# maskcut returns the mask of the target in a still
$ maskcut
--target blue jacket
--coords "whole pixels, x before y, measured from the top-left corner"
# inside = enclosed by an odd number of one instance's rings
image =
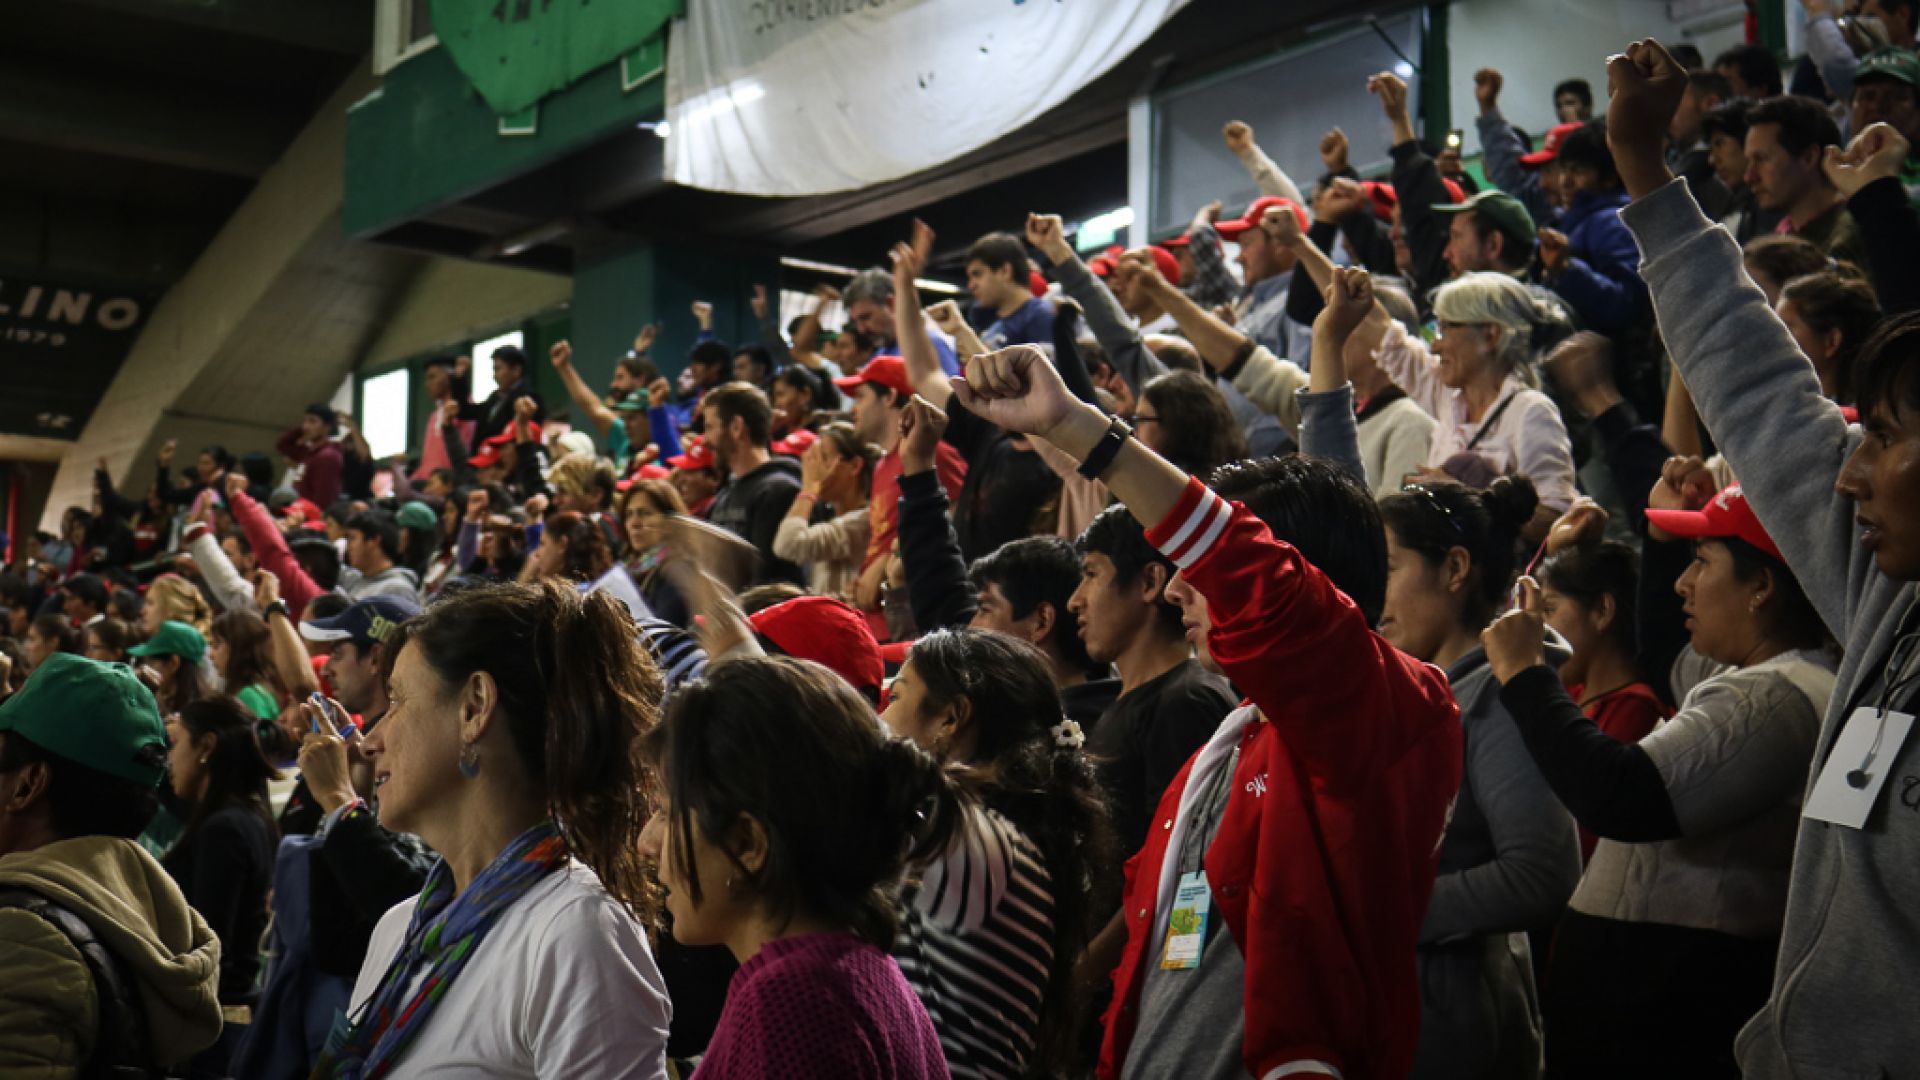
[[[1631,233],[1618,213],[1630,200],[1623,190],[1609,193],[1580,192],[1564,211],[1558,226],[1569,240],[1569,257],[1562,273],[1546,282],[1569,304],[1585,326],[1608,336],[1620,334],[1646,319],[1651,310],[1648,290],[1638,271],[1639,254]]]

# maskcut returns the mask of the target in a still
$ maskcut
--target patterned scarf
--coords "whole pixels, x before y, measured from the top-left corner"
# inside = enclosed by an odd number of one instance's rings
[[[312,1080],[377,1080],[391,1072],[456,977],[500,916],[530,889],[567,860],[566,844],[552,821],[544,821],[518,837],[456,897],[452,875],[443,859],[435,863],[420,895],[402,949],[370,999],[360,1019],[337,1046],[331,1042],[315,1066]],[[416,990],[409,989],[423,970],[427,975]]]

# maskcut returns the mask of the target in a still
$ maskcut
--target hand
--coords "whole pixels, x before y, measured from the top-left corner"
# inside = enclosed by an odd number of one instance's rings
[[[1060,216],[1049,214],[1029,214],[1025,230],[1027,242],[1038,249],[1055,265],[1067,262],[1073,255],[1071,247],[1066,243],[1063,223]]]
[[[1474,73],[1474,96],[1481,112],[1486,113],[1496,109],[1498,97],[1503,87],[1503,76],[1499,71],[1491,68],[1482,68]]]
[[[1157,263],[1143,247],[1123,253],[1119,261],[1120,266],[1138,285],[1154,294],[1163,294],[1173,288],[1162,274]]]
[[[192,502],[189,513],[190,520],[204,522],[211,526],[214,520],[214,508],[216,504],[217,494],[214,488],[209,487],[201,490]],[[228,481],[233,480],[230,475]]]
[[[197,565],[190,554],[182,553],[175,557],[173,565],[174,571],[182,576],[194,579],[199,577]],[[52,567],[46,569],[51,572]]]
[[[1490,670],[1498,681],[1503,685],[1522,672],[1545,663],[1544,651],[1545,623],[1541,609],[1540,588],[1531,577],[1522,577],[1517,585],[1520,600],[1515,609],[1500,617],[1482,633],[1482,641]]]
[[[1583,496],[1576,499],[1569,510],[1556,519],[1549,531],[1545,544],[1545,552],[1550,555],[1600,542],[1609,519],[1608,512],[1590,497]]]
[[[1408,89],[1404,80],[1390,72],[1381,72],[1370,77],[1367,83],[1367,90],[1378,98],[1384,112],[1390,121],[1399,122],[1407,120]]]
[[[1333,223],[1344,221],[1353,214],[1365,210],[1369,212],[1367,192],[1357,181],[1345,176],[1334,178],[1322,191],[1314,209],[1316,218]]]
[[[276,574],[264,569],[257,569],[253,576],[256,606],[263,611],[272,604],[281,600],[280,583]]]
[[[1716,493],[1717,486],[1712,474],[1698,456],[1668,458],[1662,468],[1662,474],[1649,493],[1648,504],[1649,509],[1696,511],[1705,506]],[[1666,542],[1674,537],[1649,524],[1649,537]]]
[[[1911,148],[1909,141],[1888,123],[1880,122],[1871,125],[1853,138],[1844,151],[1834,146],[1826,147],[1822,168],[1829,181],[1844,195],[1849,198],[1868,185],[1882,179],[1898,176]]]
[[[324,710],[309,702],[302,703],[302,710],[317,730],[308,731],[303,740],[297,759],[300,773],[323,812],[330,812],[355,800],[350,775],[347,746],[333,720],[334,709],[344,713],[338,703],[328,699]]]
[[[470,355],[460,355],[455,358],[454,364],[454,368],[456,376],[463,377],[467,376],[471,370],[472,364]]]
[[[1542,227],[1537,230],[1539,245],[1539,254],[1542,265],[1549,276],[1558,276],[1565,269],[1569,256],[1568,251],[1569,241],[1565,234],[1553,228]]]
[[[801,460],[802,473],[801,478],[803,490],[817,497],[835,463],[828,458],[827,441],[819,440],[811,444],[802,455]]]
[[[1349,167],[1349,140],[1341,128],[1336,127],[1324,134],[1319,143],[1319,152],[1326,170],[1330,173],[1341,173]]]
[[[1325,307],[1316,323],[1323,319],[1338,341],[1343,344],[1372,311],[1375,302],[1373,285],[1370,275],[1362,268],[1336,268],[1325,296]]]
[[[225,479],[225,491],[229,501],[239,495],[246,493],[248,489],[248,481],[244,475],[229,473]]]
[[[1230,304],[1219,304],[1210,313],[1218,320],[1228,326],[1233,326],[1237,324],[1237,315]]]
[[[637,354],[647,354],[657,339],[660,327],[657,323],[650,323],[643,326],[635,337],[633,344],[633,351]]]
[[[450,427],[458,424],[460,411],[460,404],[457,400],[449,399],[440,405],[439,414],[442,426]]]
[[[1305,236],[1300,227],[1298,217],[1289,207],[1271,207],[1264,214],[1261,223],[1261,228],[1273,242],[1285,249],[1295,249],[1302,245],[1305,240]]]
[[[750,306],[756,320],[764,320],[767,316],[769,303],[768,298],[768,290],[764,284],[755,283],[753,287],[753,295],[750,302]]]
[[[532,422],[537,420],[539,405],[537,401],[530,396],[521,396],[514,401],[514,415],[517,422]]]
[[[464,521],[469,523],[484,524],[488,515],[490,498],[486,489],[482,487],[477,487],[469,493]]]
[[[170,467],[177,451],[177,439],[168,439],[163,444],[158,453],[157,459],[158,465],[162,468]]]
[[[550,349],[550,360],[555,370],[563,373],[570,369],[571,363],[572,350],[569,341],[562,340],[553,344]]]
[[[1625,52],[1608,59],[1609,103],[1605,119],[1608,141],[1617,169],[1630,195],[1637,199],[1670,182],[1673,176],[1664,159],[1670,124],[1684,94],[1689,73],[1656,40],[1646,39],[1629,44]]]
[[[839,290],[830,284],[822,283],[815,286],[813,294],[822,305],[837,302],[842,298]]]
[[[960,404],[996,425],[1012,432],[1045,436],[1069,416],[1078,403],[1067,391],[1060,377],[1043,352],[1033,345],[1018,345],[971,358],[967,364],[965,377],[951,380]]]
[[[1218,221],[1223,210],[1223,205],[1220,200],[1214,199],[1197,210],[1190,224],[1190,231],[1199,229],[1203,225],[1210,225]]]
[[[949,416],[916,393],[903,411],[900,421],[899,449],[902,475],[915,475],[934,470],[937,446],[948,424]]]
[[[543,520],[550,501],[548,496],[544,494],[535,494],[526,500],[524,506],[526,515],[529,521]]]
[[[947,299],[927,309],[927,314],[938,328],[950,336],[955,336],[964,324],[964,320],[955,302]]]
[[[713,307],[710,302],[696,300],[691,305],[691,310],[701,330],[711,330],[713,325],[712,315]]]
[[[1223,129],[1223,137],[1228,149],[1237,155],[1247,152],[1254,146],[1253,132],[1249,124],[1236,120],[1226,124]]]

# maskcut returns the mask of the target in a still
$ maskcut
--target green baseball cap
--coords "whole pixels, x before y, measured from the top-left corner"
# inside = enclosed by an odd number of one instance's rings
[[[1892,47],[1872,51],[1861,59],[1855,71],[1855,83],[1873,77],[1891,78],[1913,87],[1920,88],[1920,57],[1913,51]]]
[[[1534,222],[1522,203],[1513,196],[1501,191],[1488,189],[1481,191],[1463,203],[1434,205],[1432,209],[1438,213],[1458,213],[1471,211],[1485,216],[1503,233],[1530,246],[1535,242],[1537,234]]]
[[[185,661],[197,664],[203,660],[207,651],[206,639],[192,625],[175,620],[166,620],[147,641],[128,650],[129,655],[140,657],[163,656],[176,656]]]
[[[613,410],[621,412],[644,412],[649,410],[651,402],[649,392],[644,389],[635,389],[610,406]]]
[[[438,521],[437,515],[427,504],[414,499],[402,505],[395,517],[396,525],[420,532],[433,531]]]
[[[0,705],[0,732],[14,732],[49,753],[100,772],[132,782],[157,786],[166,774],[167,735],[153,694],[125,664],[99,662],[76,654],[54,653],[35,669],[19,692]]]

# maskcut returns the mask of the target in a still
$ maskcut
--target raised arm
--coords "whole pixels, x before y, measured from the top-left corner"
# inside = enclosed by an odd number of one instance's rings
[[[1242,121],[1235,120],[1226,124],[1223,130],[1223,137],[1228,147],[1240,161],[1263,195],[1283,197],[1303,206],[1305,201],[1291,177],[1265,154],[1255,141],[1251,127]]]
[[[1890,315],[1920,308],[1920,268],[1914,265],[1913,253],[1920,248],[1920,215],[1909,201],[1901,173],[1912,150],[1908,140],[1889,124],[1876,122],[1854,138],[1844,152],[1833,146],[1826,149],[1823,169],[1829,179],[1848,199],[1848,209],[1859,225],[1867,251],[1868,269],[1883,310]]]
[[[606,438],[617,418],[592,390],[571,363],[572,351],[569,341],[555,342],[550,351],[550,359],[556,373],[563,383],[573,404],[583,413],[599,432],[602,438]]]
[[[938,480],[934,455],[949,418],[922,397],[916,396],[902,415],[900,448],[902,472],[898,530],[899,552],[906,573],[909,601],[916,627],[925,633],[941,627],[967,626],[978,611],[978,599],[949,515],[949,501]]]
[[[927,330],[925,317],[915,282],[924,270],[932,248],[934,233],[925,223],[915,219],[911,243],[896,244],[893,253],[895,335],[911,382],[917,392],[931,399],[945,395],[947,378]]]
[[[1357,422],[1353,408],[1353,389],[1346,375],[1344,352],[1350,335],[1374,304],[1371,278],[1364,269],[1336,270],[1327,292],[1327,302],[1313,324],[1315,362],[1311,370],[1309,387],[1302,393],[1301,452],[1333,461],[1364,485],[1369,484],[1359,447]]]
[[[1244,350],[1249,352],[1254,344],[1251,339],[1204,309],[1186,294],[1166,281],[1150,258],[1139,252],[1129,252],[1122,257],[1123,266],[1138,276],[1158,304],[1173,317],[1183,334],[1194,346],[1210,369],[1218,373],[1231,366]]]
[[[281,600],[278,578],[269,571],[259,569],[255,576],[255,603],[265,616],[269,632],[269,656],[275,672],[297,701],[320,688],[307,651],[290,612],[273,606]]]
[[[787,342],[777,321],[777,311],[770,301],[769,293],[765,284],[755,282],[750,303],[751,310],[755,317],[760,341],[772,358],[775,370],[791,365],[794,361],[794,352]]]
[[[1026,239],[1055,266],[1055,275],[1065,292],[1082,307],[1092,333],[1106,355],[1109,364],[1137,395],[1146,382],[1168,370],[1145,345],[1137,328],[1106,284],[1091,272],[1065,241],[1062,220],[1056,215],[1030,214],[1026,224]]]
[[[1609,143],[1633,203],[1621,213],[1639,243],[1659,325],[1674,360],[1710,430],[1739,477],[1753,507],[1829,628],[1845,640],[1850,610],[1875,570],[1872,555],[1855,542],[1854,506],[1833,484],[1860,434],[1850,432],[1838,406],[1823,396],[1815,371],[1743,269],[1741,250],[1730,235],[1706,219],[1683,183],[1675,181],[1664,159],[1664,133],[1686,85],[1686,73],[1661,45],[1648,39],[1609,60],[1611,99],[1607,117]]]

